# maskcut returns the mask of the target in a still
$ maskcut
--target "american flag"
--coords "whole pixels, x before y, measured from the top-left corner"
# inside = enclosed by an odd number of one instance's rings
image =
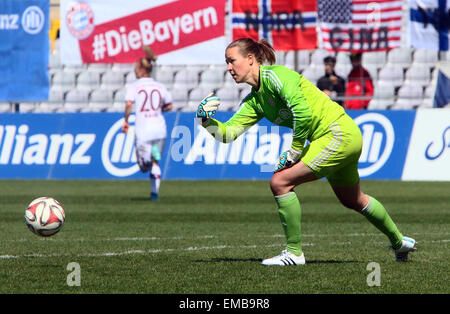
[[[330,51],[344,51],[361,52],[383,50],[388,50],[400,46],[401,42],[402,14],[402,0],[317,0],[318,12],[319,46]]]

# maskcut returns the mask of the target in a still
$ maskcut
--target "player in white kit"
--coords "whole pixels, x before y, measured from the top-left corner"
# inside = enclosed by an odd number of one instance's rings
[[[142,172],[150,172],[151,194],[151,200],[159,200],[159,190],[161,179],[161,170],[158,164],[161,158],[167,132],[165,120],[162,114],[163,111],[168,111],[172,109],[172,99],[171,95],[165,86],[151,78],[150,75],[156,58],[149,47],[144,48],[146,56],[138,60],[135,65],[135,72],[137,79],[135,82],[127,86],[125,97],[125,105],[124,122],[122,126],[122,130],[127,133],[129,129],[129,124],[128,119],[132,111],[133,104],[135,108],[135,143],[137,162]]]

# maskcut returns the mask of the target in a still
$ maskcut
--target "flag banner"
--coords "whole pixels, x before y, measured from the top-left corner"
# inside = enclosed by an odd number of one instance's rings
[[[434,98],[434,107],[438,107],[439,108],[445,107],[450,104],[450,78],[445,75],[441,70],[440,71],[439,69]]]
[[[401,42],[402,14],[402,0],[381,0],[377,1],[367,0],[317,0],[318,10],[319,46],[329,51],[345,51],[360,52],[388,50],[400,46]]]
[[[264,38],[268,40],[276,50],[283,51],[307,49],[313,49],[317,47],[317,34],[316,30],[317,10],[316,0],[289,1],[281,0],[232,0],[231,20],[232,36],[233,40],[244,37],[248,37],[257,40]]]
[[[410,42],[411,46],[419,49],[436,50],[444,51],[449,50],[450,29],[450,0],[409,0],[410,16],[409,30],[410,38]]]
[[[87,0],[80,2],[69,0],[61,0],[61,59],[64,64],[103,63],[132,63],[143,56],[143,46],[150,46],[157,56],[159,64],[222,64],[225,45],[225,0],[175,0],[130,0],[125,3],[121,0]]]
[[[49,0],[25,0],[21,1],[11,0],[2,0],[0,6],[0,101],[13,102],[18,102],[27,101],[31,102],[44,101],[48,100],[49,85],[50,83],[48,67],[49,56]]]

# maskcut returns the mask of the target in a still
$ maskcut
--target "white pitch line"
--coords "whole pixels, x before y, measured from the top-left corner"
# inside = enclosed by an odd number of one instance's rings
[[[170,237],[122,237],[97,239],[75,238],[37,238],[38,241],[73,242],[82,242],[111,241],[147,241],[170,240],[183,240],[202,239],[206,239],[221,238],[221,236],[213,235],[204,235],[200,236],[196,236],[191,238],[187,237],[180,236]],[[334,238],[338,236],[344,237],[346,236],[350,237],[367,236],[383,236],[383,234],[363,234],[353,233],[351,234],[303,234],[302,237],[309,237],[326,238],[330,237]],[[283,238],[286,236],[283,234],[275,234],[273,235],[260,235],[254,237],[263,238]],[[2,241],[9,242],[26,242],[31,240],[29,239],[25,239],[18,239],[4,240]]]
[[[191,251],[210,250],[233,249],[252,249],[259,248],[280,247],[284,246],[280,243],[261,246],[256,245],[240,246],[234,246],[224,245],[205,247],[195,247],[163,249],[141,250],[129,250],[121,252],[90,253],[72,254],[36,254],[14,255],[4,254],[6,255],[0,255],[0,259],[8,259],[31,258],[38,258],[61,257],[67,256],[84,257],[111,257],[129,255],[137,255],[175,252],[180,251]],[[429,240],[431,241],[423,240],[419,243],[449,243],[450,239],[444,239],[440,240]],[[351,245],[351,242],[347,241],[348,242],[334,242],[331,244]],[[303,243],[302,246],[314,246],[314,243]],[[375,242],[378,244],[382,244],[382,242]]]
[[[64,256],[87,257],[111,257],[129,255],[141,255],[161,253],[165,253],[181,251],[193,251],[210,250],[233,249],[248,249],[263,248],[278,247],[282,247],[282,244],[278,243],[262,246],[255,245],[241,246],[235,246],[223,245],[207,247],[192,247],[172,249],[163,249],[141,250],[129,250],[121,252],[90,253],[72,254],[36,254],[14,255],[0,255],[0,259],[7,259],[32,258],[64,257]],[[313,246],[313,243],[304,243],[303,246]]]
[[[181,240],[204,239],[223,239],[227,237],[215,235],[200,235],[202,236],[186,237],[181,236],[167,237],[122,237],[93,239],[81,238],[36,238],[37,241],[66,242],[89,242],[112,241],[149,241],[172,240]],[[348,234],[303,234],[302,237],[305,238],[309,237],[316,238],[325,238],[348,237],[384,237],[383,233],[352,233]],[[253,237],[262,238],[284,238],[285,234],[275,234],[271,235],[259,235]],[[450,233],[411,233],[410,236],[431,235],[450,235]],[[4,242],[27,242],[31,239],[20,238],[22,239],[11,239],[1,240]],[[449,240],[431,240],[430,242],[445,242]]]

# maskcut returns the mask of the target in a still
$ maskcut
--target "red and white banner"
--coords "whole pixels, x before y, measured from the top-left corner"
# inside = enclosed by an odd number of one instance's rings
[[[319,31],[319,40],[320,46],[330,51],[347,51],[360,52],[386,50],[401,46],[402,10],[403,0],[317,0],[318,9]]]
[[[60,43],[61,59],[65,64],[98,63],[131,63],[143,56],[142,46],[150,46],[157,56],[159,64],[222,64],[224,51],[226,45],[225,32],[225,0],[154,0],[150,1],[144,0],[107,0],[86,0],[82,1],[61,0],[61,22]]]
[[[265,38],[273,45],[276,50],[285,51],[307,49],[313,49],[317,47],[317,34],[316,29],[317,21],[317,0],[288,1],[284,0],[232,0],[231,20],[232,34],[233,40],[244,37],[249,37],[255,40]]]

